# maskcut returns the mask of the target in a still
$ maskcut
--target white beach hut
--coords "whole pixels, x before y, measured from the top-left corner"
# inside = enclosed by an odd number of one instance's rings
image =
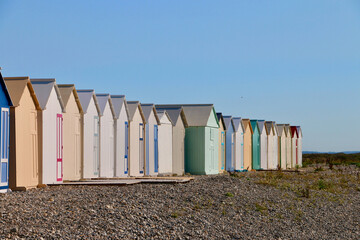
[[[163,105],[156,105],[157,111],[165,110],[171,119],[173,126],[173,130],[172,137],[173,135],[172,144],[172,150],[173,154],[172,159],[172,173],[178,175],[183,175],[185,171],[185,152],[184,148],[185,134],[185,129],[188,125],[184,112],[183,108],[181,106]]]
[[[126,100],[124,95],[111,95],[111,99],[115,115],[115,177],[124,177],[128,176],[128,146],[129,148],[128,139],[128,109]]]
[[[84,113],[82,120],[82,124],[83,132],[82,130],[83,148],[83,155],[82,174],[82,178],[95,178],[99,177],[99,111],[100,111],[96,96],[94,90],[76,90]]]
[[[298,164],[301,168],[302,164],[302,137],[303,139],[302,131],[300,126],[297,126],[298,138]]]
[[[158,127],[158,164],[159,162],[158,169],[158,174],[161,175],[172,175],[172,168],[173,170],[172,163],[172,158],[173,154],[172,149],[173,142],[172,127],[173,125],[171,120],[170,117],[166,111],[167,110],[157,110],[158,117],[160,122],[160,124]]]
[[[96,94],[97,99],[100,111],[100,152],[99,177],[104,178],[110,178],[114,177],[115,169],[115,157],[114,155],[115,151],[114,132],[115,134],[114,127],[114,112],[110,96],[109,94]]]
[[[268,136],[266,131],[265,122],[264,120],[257,120],[260,133],[260,168],[265,170],[268,169],[268,164],[267,166],[268,161],[267,158],[268,146],[268,141],[267,136]]]
[[[140,104],[146,121],[145,128],[145,176],[156,176],[158,173],[159,161],[158,157],[159,153],[158,142],[158,127],[160,124],[154,104]]]
[[[290,124],[285,124],[286,138],[286,168],[288,169],[292,168],[291,159],[291,133]]]
[[[127,101],[128,108],[129,112],[129,159],[129,176],[133,176],[137,177],[140,176],[144,176],[145,149],[144,139],[145,137],[145,131],[144,124],[146,123],[145,119],[140,103],[137,101]]]
[[[40,173],[40,183],[45,184],[51,184],[58,183],[63,181],[63,120],[62,113],[64,105],[58,88],[54,79],[30,79],[41,108],[43,110],[40,112],[41,124],[40,128],[41,136],[41,141],[39,155],[40,163],[39,167]]]
[[[244,171],[244,130],[241,118],[239,117],[233,117],[232,119],[235,131],[234,130],[235,138],[235,171]]]
[[[287,137],[285,129],[285,124],[277,124],[276,127],[277,127],[278,135],[278,147],[279,151],[278,164],[281,168],[282,169],[286,169],[286,161],[287,163],[286,156],[287,156],[286,149],[286,137]]]

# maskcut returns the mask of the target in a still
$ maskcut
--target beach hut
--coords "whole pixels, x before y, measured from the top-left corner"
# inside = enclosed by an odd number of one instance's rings
[[[10,109],[10,152],[9,157],[11,164],[9,164],[9,187],[14,190],[24,190],[36,187],[39,183],[39,143],[41,135],[39,118],[41,110],[40,106],[31,83],[29,77],[13,77],[9,78],[4,78],[8,91],[12,101],[13,105]]]
[[[128,139],[128,115],[129,113],[127,104],[126,99],[124,95],[111,95],[111,99],[115,115],[115,154],[115,177],[128,177],[128,152],[129,148]]]
[[[239,117],[233,117],[232,120],[234,126],[235,142],[235,171],[243,171],[244,169],[244,131],[241,118]]]
[[[299,165],[298,156],[299,156],[298,151],[298,131],[296,126],[292,126],[289,128],[291,128],[292,146],[292,167],[295,168],[297,164],[298,165]]]
[[[226,134],[226,126],[225,126],[223,117],[222,113],[217,113],[217,117],[219,122],[219,137],[218,144],[219,148],[218,149],[219,169],[219,173],[223,173],[225,170],[225,159],[226,155],[225,152],[226,140],[225,142]]]
[[[154,176],[158,175],[159,161],[159,157],[158,159],[159,154],[158,135],[158,128],[160,124],[158,116],[154,104],[140,104],[146,121],[145,126],[145,176]]]
[[[224,123],[227,130],[226,135],[226,171],[233,172],[235,171],[235,130],[233,122],[231,116],[223,116],[224,119]]]
[[[129,170],[129,176],[140,177],[138,176],[144,176],[145,148],[144,140],[145,136],[145,130],[144,126],[146,122],[140,103],[137,101],[128,101],[127,103],[129,111]]]
[[[291,161],[291,133],[290,124],[285,124],[286,138],[286,168],[288,169],[292,168]]]
[[[286,147],[287,146],[286,141],[287,137],[285,129],[285,124],[277,124],[276,127],[277,127],[278,137],[278,154],[279,152],[278,159],[278,164],[281,168],[282,169],[286,169],[286,165],[287,161],[286,156],[287,158]]]
[[[260,168],[260,131],[257,120],[250,120],[253,131],[252,138],[252,169],[257,170],[261,169]]]
[[[82,155],[83,157],[82,148],[83,143],[82,134],[82,118],[83,112],[81,104],[76,90],[74,84],[57,84],[64,104],[63,115],[63,180],[80,180],[82,176]]]
[[[94,90],[85,89],[87,90],[76,90],[83,110],[82,127],[83,131],[81,131],[82,134],[81,139],[83,139],[83,153],[82,174],[82,178],[88,179],[89,178],[95,178],[99,177],[99,114],[100,110]]]
[[[298,138],[298,164],[301,168],[302,164],[302,136],[303,138],[301,127],[299,126],[297,126]]]
[[[265,124],[265,120],[259,120],[257,121],[260,134],[260,169],[264,169],[264,170],[268,169],[267,162],[267,147],[268,149],[267,143],[268,145],[267,138],[267,134]]]
[[[242,122],[244,130],[244,171],[248,171],[252,170],[252,137],[253,131],[251,123],[249,119],[242,119]]]
[[[43,110],[39,113],[41,138],[40,136],[40,148],[39,155],[40,163],[39,167],[40,171],[40,183],[45,184],[51,184],[58,183],[63,181],[63,117],[62,113],[64,106],[60,92],[56,84],[55,79],[30,79],[41,108]]]
[[[104,178],[110,178],[114,177],[115,173],[115,145],[114,132],[115,134],[114,125],[114,112],[110,96],[109,94],[96,94],[97,99],[100,111],[100,145],[99,177]]]
[[[183,175],[185,172],[185,152],[184,148],[185,144],[185,129],[188,125],[186,119],[182,106],[162,105],[156,105],[156,109],[160,111],[165,109],[170,118],[173,125],[173,129],[172,136],[173,136],[172,143],[172,150],[173,154],[172,159],[172,173],[178,175]]]
[[[157,110],[158,117],[160,122],[160,125],[158,125],[158,174],[161,175],[172,175],[172,158],[173,154],[172,151],[172,147],[173,143],[172,142],[173,138],[172,133],[172,127],[173,125],[171,119],[166,110]],[[156,132],[154,132],[154,136],[156,136]],[[155,148],[156,150],[156,146],[154,146]],[[157,142],[156,140],[155,143]],[[156,155],[155,158],[156,160]]]
[[[198,175],[205,174],[219,174],[218,165],[218,134],[219,124],[213,104],[181,104],[179,105],[169,105],[173,107],[183,107],[188,125],[185,131],[185,172]]]
[[[10,115],[10,107],[12,106],[12,102],[9,93],[7,89],[3,78],[0,71],[0,105],[1,109],[0,124],[0,139],[1,146],[0,153],[1,157],[0,166],[0,192],[7,192],[9,189],[9,147]]]
[[[275,162],[274,155],[274,142],[275,130],[273,124],[274,123],[270,121],[266,121],[265,124],[265,126],[267,134],[267,164],[268,168],[266,169],[274,169],[275,167],[274,160]]]

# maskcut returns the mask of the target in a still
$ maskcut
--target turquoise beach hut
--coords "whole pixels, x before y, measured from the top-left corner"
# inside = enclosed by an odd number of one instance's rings
[[[259,129],[257,120],[250,120],[253,131],[252,138],[252,169],[257,170],[259,170],[261,166],[260,165],[260,129]]]

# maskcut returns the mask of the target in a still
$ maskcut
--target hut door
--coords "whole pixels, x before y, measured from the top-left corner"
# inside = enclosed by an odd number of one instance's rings
[[[241,158],[240,163],[240,169],[243,170],[244,168],[244,133],[241,133],[241,145],[240,160]]]
[[[144,173],[144,135],[144,130],[143,123],[140,123],[139,126],[139,173]]]
[[[210,156],[211,160],[210,158],[210,166],[211,170],[214,170],[215,168],[215,159],[213,158],[215,158],[214,154],[215,156],[214,139],[215,135],[214,131],[215,131],[214,129],[210,128]]]
[[[225,133],[223,130],[221,133],[221,170],[224,170],[225,166]]]
[[[56,127],[57,144],[56,149],[57,153],[56,176],[57,181],[62,181],[63,175],[63,121],[62,114],[57,114]]]
[[[7,108],[1,108],[1,131],[0,129],[1,137],[1,179],[0,186],[4,186],[8,185],[8,166],[9,146],[9,109]]]
[[[159,166],[158,161],[158,126],[156,125],[154,125],[154,167],[155,165],[154,170],[154,172],[158,173],[158,164]]]
[[[298,139],[296,139],[296,165],[298,165]]]
[[[128,149],[129,151],[128,142],[128,122],[125,122],[125,147],[124,164],[124,174],[127,174],[128,172]]]
[[[94,130],[93,155],[93,173],[94,175],[98,175],[99,167],[99,118],[98,116],[94,116]]]

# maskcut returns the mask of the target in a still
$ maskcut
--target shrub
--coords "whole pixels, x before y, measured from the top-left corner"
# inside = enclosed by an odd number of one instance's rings
[[[225,195],[225,196],[230,197],[234,197],[234,194],[233,194],[229,192],[228,191]]]

